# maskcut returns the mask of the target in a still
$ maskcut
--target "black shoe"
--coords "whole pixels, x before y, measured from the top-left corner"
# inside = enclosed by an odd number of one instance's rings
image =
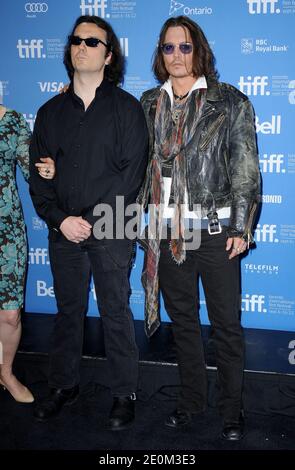
[[[239,418],[236,422],[227,422],[225,421],[222,431],[221,435],[223,439],[231,441],[238,441],[242,439],[244,435],[244,417],[242,413],[241,414]]]
[[[134,393],[130,396],[126,397],[114,397],[113,404],[109,417],[107,425],[108,429],[113,431],[126,429],[131,426],[134,420],[135,416],[135,403],[136,397]]]
[[[46,398],[38,403],[37,404],[34,410],[34,417],[39,421],[45,421],[50,418],[58,414],[61,409],[64,405],[70,405],[74,403],[77,399],[79,394],[79,387],[78,385],[70,389],[51,389],[50,395]]]
[[[179,428],[189,424],[193,421],[192,420],[193,415],[190,411],[180,410],[176,409],[171,415],[169,415],[165,422],[165,425],[169,427],[175,428]]]

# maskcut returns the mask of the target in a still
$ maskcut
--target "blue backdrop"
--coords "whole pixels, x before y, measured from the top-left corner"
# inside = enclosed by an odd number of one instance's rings
[[[294,117],[295,103],[295,0],[183,0],[179,2],[172,0],[49,0],[37,4],[19,0],[0,2],[1,23],[0,36],[2,54],[0,76],[0,99],[6,106],[22,112],[32,129],[38,108],[55,94],[68,80],[62,61],[65,40],[79,14],[93,14],[101,16],[111,23],[120,39],[127,61],[127,69],[124,88],[139,98],[142,92],[155,84],[151,71],[151,59],[161,26],[169,16],[184,14],[198,22],[205,32],[216,57],[221,80],[233,84],[250,97],[256,112],[257,135],[263,184],[263,207],[255,235],[256,247],[242,260],[243,289],[242,293],[243,325],[247,327],[295,331],[295,298],[293,277],[295,253],[294,179],[295,169]],[[47,249],[47,229],[45,223],[35,214],[23,177],[17,174],[29,239],[29,267],[26,298],[26,312],[56,313],[56,308]],[[132,274],[132,308],[136,319],[142,319],[144,299],[140,278],[143,254],[139,251]],[[89,306],[89,315],[97,315],[93,286]],[[205,302],[201,300],[201,321],[208,324]],[[162,319],[169,320],[163,308]]]

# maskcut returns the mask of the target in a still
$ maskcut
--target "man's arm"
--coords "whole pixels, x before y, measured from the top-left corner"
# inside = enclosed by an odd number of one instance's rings
[[[251,233],[253,225],[256,208],[259,201],[260,189],[260,178],[259,163],[257,151],[256,138],[254,122],[254,114],[252,106],[248,99],[241,102],[238,106],[237,110],[233,114],[233,120],[230,132],[230,148],[229,169],[231,180],[231,191],[233,199],[231,207],[231,215],[228,233],[230,237],[242,236],[249,241],[252,237]]]
[[[35,164],[40,162],[40,157],[47,155],[52,155],[46,139],[46,129],[44,121],[44,112],[41,108],[37,115],[30,147],[30,162],[29,166],[30,172],[29,184],[31,197],[36,211],[40,217],[44,219],[49,227],[59,230],[60,225],[67,216],[67,214],[59,208],[55,191],[53,180],[43,179],[39,174]]]

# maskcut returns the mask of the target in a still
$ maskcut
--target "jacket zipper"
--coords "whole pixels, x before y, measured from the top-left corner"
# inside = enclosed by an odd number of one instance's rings
[[[254,242],[254,238],[252,234],[252,229],[251,231],[253,220],[254,214],[256,210],[257,206],[257,204],[258,203],[254,202],[250,211],[249,218],[244,232],[243,237],[247,243],[247,248],[249,249],[250,244]]]
[[[208,135],[204,141],[200,146],[200,150],[204,150],[209,144],[218,131],[221,126],[221,125],[225,119],[225,115],[223,113],[219,115],[215,122],[211,125],[211,130],[209,127],[208,134]]]

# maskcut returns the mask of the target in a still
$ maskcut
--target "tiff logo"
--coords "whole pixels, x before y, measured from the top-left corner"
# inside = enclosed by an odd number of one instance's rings
[[[92,15],[99,16],[102,18],[109,18],[110,14],[106,13],[107,5],[107,0],[81,0],[80,8],[81,10],[81,14],[84,15]]]
[[[22,59],[37,59],[46,58],[46,55],[42,53],[43,49],[43,40],[41,39],[31,39],[30,41],[27,39],[24,40],[18,39],[17,48],[19,53],[19,57]]]
[[[245,298],[242,299],[242,311],[251,312],[267,313],[266,312],[268,311],[263,307],[265,303],[265,296],[263,295],[253,294],[251,295],[246,293]]]
[[[37,249],[31,248],[29,252],[29,264],[34,265],[39,265],[39,264],[43,265],[50,264],[48,260],[47,261],[48,255],[48,250],[45,248],[35,248]]]
[[[284,159],[284,155],[282,154],[263,154],[262,158],[259,159],[260,168],[262,173],[277,173],[277,174],[286,172],[285,168],[283,168]]]
[[[278,3],[278,0],[247,0],[250,15],[251,14],[268,14],[266,13],[274,14],[278,14],[280,13],[280,9],[276,7]]]
[[[257,224],[257,226],[255,232],[255,238],[256,242],[261,242],[278,243],[279,241],[275,236],[275,235],[277,231],[277,225],[273,224],[262,224],[264,225]]]
[[[289,362],[291,365],[295,365],[295,340],[291,340],[289,343],[288,348],[292,350],[291,351],[288,358]]]
[[[240,76],[240,80],[238,83],[241,92],[244,93],[249,96],[253,95],[254,96],[259,95],[263,96],[266,95],[266,96],[270,95],[270,91],[266,90],[266,88],[268,84],[268,77],[266,76],[257,76],[253,77],[249,76],[245,78],[244,76]]]

